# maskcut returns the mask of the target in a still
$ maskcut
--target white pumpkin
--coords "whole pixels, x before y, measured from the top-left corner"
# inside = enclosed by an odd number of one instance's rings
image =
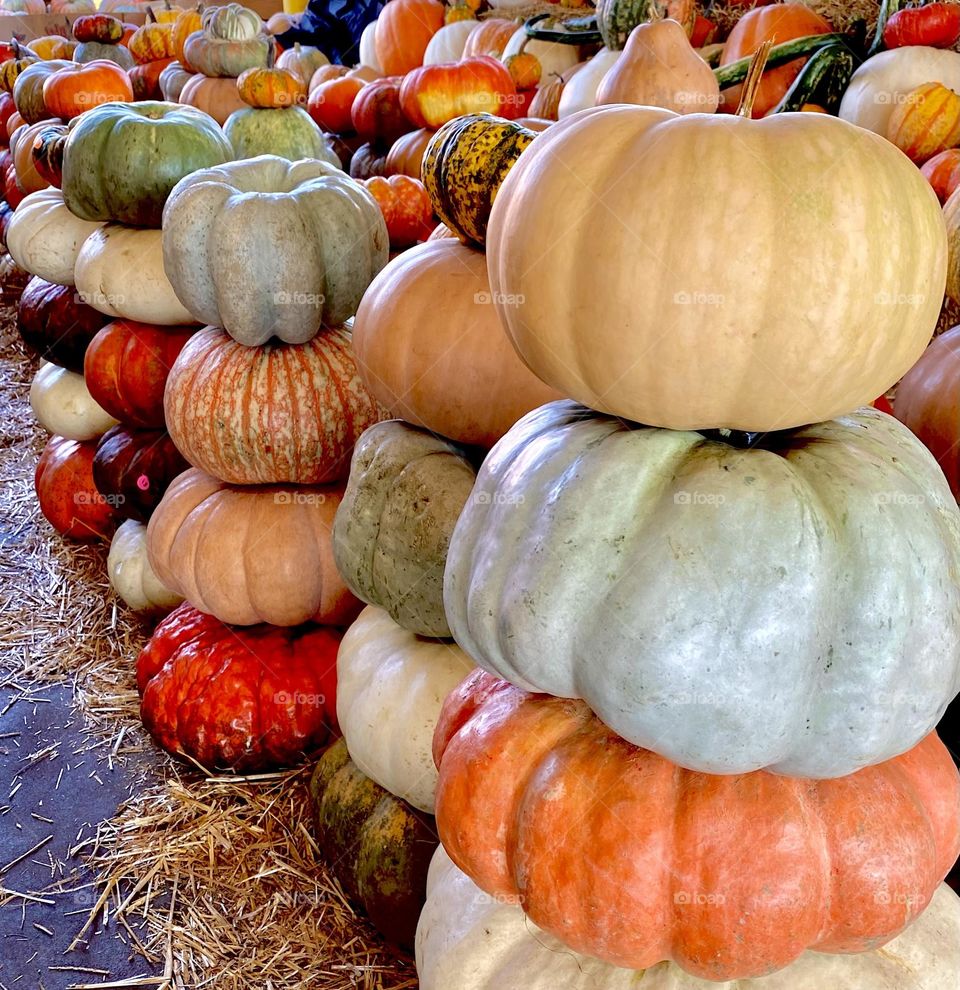
[[[72,440],[85,441],[99,437],[118,422],[97,404],[87,389],[83,375],[68,370],[53,364],[44,362],[35,374],[30,390],[30,403],[37,421],[46,431]]]
[[[424,54],[423,65],[428,65],[460,61],[469,36],[479,23],[474,19],[468,19],[444,25],[430,40]]]
[[[670,962],[645,970],[626,970],[574,952],[556,938],[534,926],[519,905],[485,894],[452,863],[442,846],[436,850],[428,873],[426,902],[421,914],[416,935],[416,960],[421,990],[944,990],[956,988],[960,964],[960,898],[944,883],[937,890],[928,908],[910,928],[879,950],[855,955],[830,955],[808,952],[786,968],[767,977],[717,983],[694,977]]]
[[[131,519],[125,521],[116,531],[111,543],[107,561],[108,574],[111,585],[118,596],[135,612],[158,615],[167,613],[183,601],[183,597],[168,589],[156,575],[148,560],[146,545],[146,525]]]
[[[501,54],[501,61],[506,61],[507,57],[522,52],[536,56],[541,66],[541,79],[545,80],[554,75],[559,76],[580,62],[578,46],[572,45],[532,40],[527,37],[525,30],[521,25],[510,38]],[[522,6],[528,6],[525,2]]]
[[[69,286],[74,284],[74,273],[77,257],[86,238],[104,224],[98,221],[89,221],[78,218],[65,206],[61,190],[53,188],[47,188],[26,196],[16,210],[9,224],[6,241],[8,251],[15,261],[27,271],[49,282]]]
[[[401,628],[381,609],[368,605],[346,632],[339,648],[337,670],[337,718],[352,759],[361,770],[384,788],[423,811],[433,814],[437,772],[432,755],[432,739],[445,696],[470,673],[475,665],[458,646],[450,641],[426,639]]]
[[[905,101],[909,93],[923,83],[937,81],[955,91],[960,91],[960,52],[921,46],[907,46],[882,52],[865,61],[854,73],[844,94],[838,114],[841,118],[885,137],[890,116],[897,105]]]
[[[179,300],[164,270],[161,229],[131,228],[111,222],[99,228],[85,240],[78,257],[75,272],[75,282],[79,295],[88,305],[109,316],[162,325],[183,325],[197,322]]]
[[[558,107],[557,119],[562,119],[581,110],[595,106],[598,87],[607,72],[621,55],[621,51],[602,49],[582,67],[563,87]]]
[[[376,19],[367,24],[362,32],[359,44],[359,64],[376,70],[379,74],[383,72],[376,55],[375,44]]]

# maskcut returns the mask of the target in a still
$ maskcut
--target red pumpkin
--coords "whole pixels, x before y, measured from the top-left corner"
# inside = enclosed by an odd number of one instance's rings
[[[361,147],[365,149],[369,147],[358,135],[352,133],[346,134],[327,133],[327,139],[332,151],[336,154],[341,163],[342,168],[347,174],[351,174],[350,170],[353,156]]]
[[[401,174],[406,175],[419,179],[421,175],[421,166],[424,153],[429,142],[435,132],[431,129],[421,128],[402,136],[391,146],[386,159],[385,174],[389,176]]]
[[[935,155],[922,165],[920,171],[930,183],[943,206],[960,184],[960,148],[951,148]]]
[[[80,541],[108,539],[116,521],[116,514],[109,500],[99,493],[94,482],[92,470],[96,441],[80,442],[53,435],[45,446],[35,471],[35,488],[42,514],[61,535]]]
[[[883,44],[888,49],[909,46],[925,46],[943,48],[951,48],[960,38],[960,6],[955,2],[934,2],[915,7],[908,7],[895,11],[886,22],[883,32]]]
[[[112,44],[120,42],[124,32],[122,22],[116,18],[106,14],[91,14],[78,17],[73,24],[73,35],[75,40],[80,43],[96,42],[104,44]]]
[[[184,603],[162,621],[137,659],[137,679],[143,724],[160,747],[174,755],[188,757],[209,769],[228,768],[242,772],[260,771],[295,764],[339,734],[336,718],[336,661],[341,633],[331,628],[311,625],[285,628],[263,625],[242,628],[228,626]]]
[[[435,226],[431,201],[423,183],[418,179],[403,175],[396,175],[389,178],[374,176],[362,182],[378,202],[387,225],[391,248],[398,249],[409,247],[428,238]]]
[[[4,172],[4,197],[10,206],[15,209],[22,201],[26,194],[21,191],[17,183],[16,169],[12,161],[6,168]]]
[[[695,20],[692,34],[690,38],[691,47],[700,48],[715,43],[717,39],[718,27],[715,22],[702,15],[698,14]]]
[[[127,71],[114,62],[106,60],[94,60],[89,62],[72,64],[58,70],[49,76],[43,84],[43,99],[49,113],[64,120],[71,119],[96,106],[109,102],[132,102],[134,98],[132,83]]]
[[[11,117],[15,111],[15,104],[11,93],[0,90],[0,147],[7,147],[9,144],[9,136],[7,130],[7,125]]]
[[[434,755],[439,771],[435,810],[441,841],[455,863],[488,893],[520,901],[532,922],[562,939],[571,948],[626,968],[645,969],[669,958],[697,977],[718,982],[765,975],[788,964],[808,948],[827,953],[863,952],[888,942],[919,915],[960,852],[960,774],[935,732],[905,754],[841,778],[819,781],[778,776],[762,771],[730,776],[713,776],[685,770],[616,736],[581,702],[531,694],[477,670],[447,697],[434,735]]]
[[[164,389],[170,369],[181,351],[196,329],[192,327],[160,327],[132,321],[119,320],[108,324],[98,331],[87,348],[83,369],[87,389],[96,402],[113,417],[130,426],[143,429],[164,427]]]
[[[310,93],[307,103],[307,110],[311,117],[323,130],[338,133],[352,130],[352,120],[351,113],[353,102],[365,85],[363,81],[353,77],[342,76],[320,84]]]
[[[18,330],[25,343],[48,361],[78,373],[82,373],[86,348],[97,333],[110,319],[82,302],[73,286],[62,286],[34,277],[27,284],[20,299],[17,317]]]
[[[390,0],[378,16],[374,34],[375,51],[378,63],[385,74],[401,76],[422,64],[425,51],[431,38],[444,24],[445,6],[437,0]]]
[[[351,109],[352,128],[366,142],[377,142],[389,146],[402,136],[413,130],[413,126],[400,107],[400,79],[388,77],[369,83],[361,89],[354,100]]]
[[[164,59],[156,60],[135,66],[127,71],[131,84],[135,101],[150,100],[163,100],[163,95],[160,84],[160,76],[164,69],[176,60],[171,57]]]
[[[350,159],[349,166],[349,174],[353,179],[364,180],[376,176],[381,176],[385,174],[387,157],[385,153],[381,151],[373,144],[367,143],[357,148]]]
[[[485,112],[509,119],[518,116],[518,97],[512,77],[504,65],[491,56],[478,56],[455,63],[447,63],[425,66],[414,70],[406,76],[400,89],[400,104],[408,119],[417,127],[438,128],[451,119],[467,114]]]

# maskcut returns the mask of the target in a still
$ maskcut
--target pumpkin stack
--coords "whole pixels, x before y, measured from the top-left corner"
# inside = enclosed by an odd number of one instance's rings
[[[73,23],[73,35],[78,44],[73,54],[74,61],[81,63],[96,61],[108,61],[116,64],[126,71],[134,68],[135,60],[129,49],[121,43],[124,36],[124,25],[119,19],[107,13],[97,13],[79,16]]]
[[[784,970],[782,986],[815,985],[816,953],[849,957],[826,980],[853,987],[888,961],[856,957],[900,936],[896,951],[929,928],[923,910],[946,911],[955,952],[958,904],[940,883],[960,853],[960,775],[933,729],[960,685],[960,511],[933,456],[894,418],[864,406],[898,380],[921,353],[937,321],[946,275],[945,233],[937,199],[913,164],[880,137],[827,115],[788,113],[749,119],[763,57],[752,66],[741,115],[701,118],[638,105],[601,107],[554,124],[525,150],[497,192],[486,237],[493,304],[518,355],[544,382],[576,400],[549,403],[519,421],[487,456],[450,541],[444,580],[445,613],[454,639],[479,666],[446,700],[434,738],[437,825],[448,857],[483,891],[522,910],[551,939],[612,967],[653,971],[651,985],[678,985],[671,965],[702,981],[746,981]],[[420,928],[421,960],[464,937],[454,912],[432,913]],[[709,217],[750,216],[749,234],[732,254]],[[918,988],[943,985],[933,953],[911,962]],[[742,182],[744,212],[724,176]]]
[[[136,30],[128,41],[127,46],[136,64],[128,71],[136,100],[159,100],[165,98],[160,87],[160,78],[164,70],[175,61],[175,54],[173,32],[173,24],[172,20],[158,21],[151,8],[147,14],[147,21]],[[167,17],[174,13],[169,10]]]

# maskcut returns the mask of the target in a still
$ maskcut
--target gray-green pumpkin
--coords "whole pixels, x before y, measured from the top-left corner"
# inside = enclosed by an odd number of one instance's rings
[[[443,575],[450,538],[477,477],[463,447],[398,420],[377,423],[362,434],[354,450],[347,488],[335,519],[333,534],[334,557],[338,568],[350,589],[365,602],[381,607],[404,629],[428,637],[450,637],[443,604]]]
[[[339,166],[339,158],[331,151],[322,131],[302,107],[269,108],[250,108],[234,111],[225,122],[223,130],[234,150],[235,159],[246,159],[269,153],[293,161],[305,159],[317,159]]]
[[[74,52],[74,62],[85,63],[96,60],[106,60],[114,62],[127,70],[132,69],[136,64],[134,59],[127,47],[116,43],[106,43],[90,41],[78,45]]]

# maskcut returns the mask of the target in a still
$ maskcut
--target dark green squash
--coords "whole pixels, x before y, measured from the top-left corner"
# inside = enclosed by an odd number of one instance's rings
[[[697,13],[697,6],[694,0],[598,0],[596,10],[597,25],[604,44],[609,50],[623,50],[629,35],[636,26],[663,17],[671,18],[679,22],[690,36]]]
[[[771,113],[794,112],[800,111],[807,103],[821,107],[829,113],[835,114],[859,61],[853,51],[844,43],[836,43],[825,46],[811,56],[787,92]]]
[[[439,842],[433,818],[394,796],[363,774],[351,760],[345,743],[341,740],[328,749],[318,762],[309,786],[314,811],[315,833],[319,847],[349,900],[364,912],[388,941],[412,949],[419,915],[426,898],[426,879],[430,860]]]

